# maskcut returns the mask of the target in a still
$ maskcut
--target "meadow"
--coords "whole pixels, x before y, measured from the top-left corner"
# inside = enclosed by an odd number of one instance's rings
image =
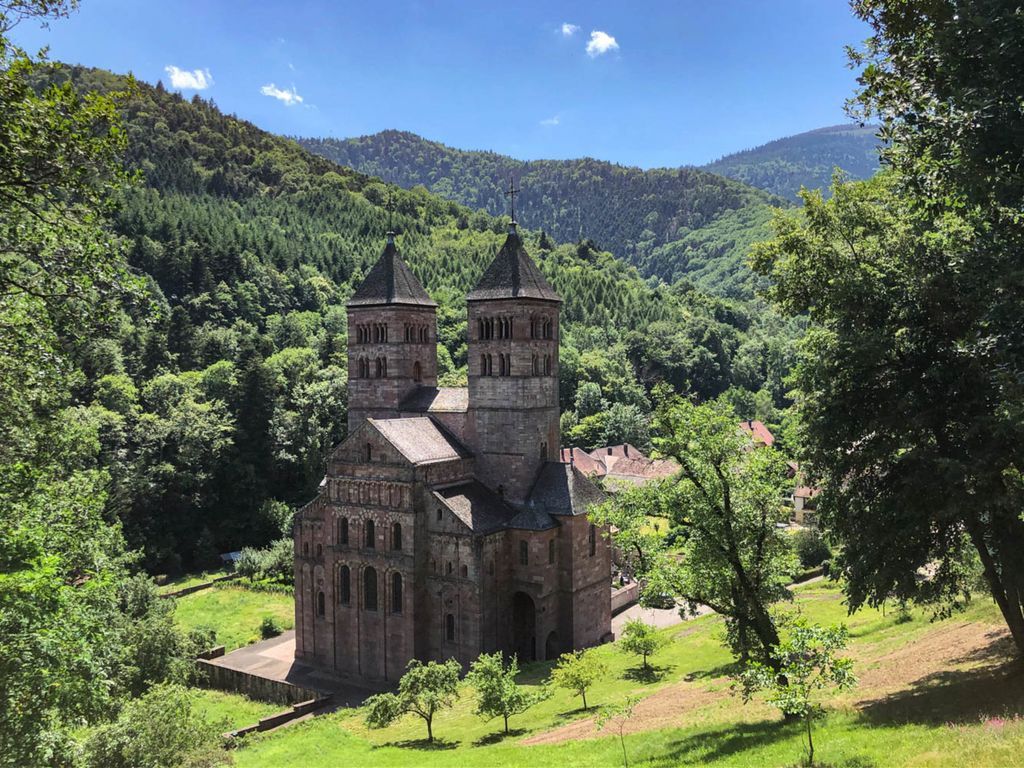
[[[216,586],[176,599],[175,621],[185,631],[197,628],[212,628],[216,633],[216,643],[225,645],[227,652],[260,639],[260,625],[265,617],[272,617],[282,629],[287,630],[294,627],[294,603],[291,594],[250,590],[239,584]]]

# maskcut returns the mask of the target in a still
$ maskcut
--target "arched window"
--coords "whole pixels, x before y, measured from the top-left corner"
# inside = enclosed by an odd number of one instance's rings
[[[364,609],[368,611],[377,611],[377,596],[378,592],[377,577],[376,570],[372,567],[367,567],[364,572]]]
[[[309,546],[308,542],[304,542],[303,545],[303,556],[304,556],[308,557],[309,553]]]
[[[482,340],[485,338],[484,321],[481,317],[478,321],[478,339]]]
[[[375,378],[381,378],[383,373],[383,365],[382,358],[378,357],[375,361]]]
[[[317,543],[317,549],[316,547],[317,558],[321,558],[323,553],[323,549],[322,544]]]
[[[461,577],[464,578],[468,578],[468,566],[466,565],[462,565],[461,568]]]
[[[449,642],[455,642],[455,618],[453,614],[450,613],[445,616],[445,630],[446,640]]]
[[[521,565],[525,566],[529,564],[529,551],[528,542],[525,540],[521,540],[519,548],[519,560]]]
[[[550,539],[548,545],[548,560],[549,564],[554,564],[555,560],[555,539]]]
[[[386,378],[388,377],[387,359],[386,358],[382,358],[383,373],[383,377]]]
[[[402,526],[398,523],[394,523],[392,527],[392,550],[402,550]]]
[[[367,520],[365,523],[365,548],[375,548],[375,525],[373,520]]]
[[[338,525],[338,544],[345,546],[349,544],[349,522],[347,518],[340,518]]]
[[[392,575],[391,604],[391,609],[392,613],[402,613],[403,597],[402,591],[403,589],[402,575],[395,571]]]
[[[323,592],[319,591],[317,594],[316,605],[317,616],[322,617],[325,615],[325,597]]]
[[[339,569],[338,584],[338,600],[340,604],[345,605],[350,604],[351,596],[351,576],[349,567],[344,565]]]
[[[546,459],[547,453],[547,442],[543,441],[540,444],[539,452],[539,456],[541,460]]]
[[[448,561],[446,565],[446,573],[447,575],[451,575],[453,570],[453,565],[451,561]]]
[[[443,513],[441,508],[437,508],[436,513],[436,518],[439,523],[442,519]]]
[[[368,462],[372,461],[372,456],[373,452],[372,448],[372,444],[368,442],[365,444],[365,448],[364,453],[365,461]]]
[[[552,359],[550,355],[546,355],[544,362],[544,371],[545,375],[551,375],[552,371]]]
[[[538,355],[534,354],[532,357],[532,371],[534,376],[540,375],[540,359]]]
[[[413,367],[413,380],[416,382],[420,382],[422,377],[422,371],[420,361],[415,361]]]
[[[591,524],[589,527],[588,537],[589,545],[589,555],[593,557],[596,553],[596,528],[594,524]]]

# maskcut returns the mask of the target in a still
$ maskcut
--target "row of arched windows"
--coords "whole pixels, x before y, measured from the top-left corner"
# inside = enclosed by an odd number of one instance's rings
[[[543,358],[535,353],[532,357],[532,372],[534,376],[539,376],[544,375],[549,377],[552,373],[552,355],[544,355]]]
[[[496,338],[501,339],[509,339],[513,338],[514,330],[514,319],[510,317],[478,318],[478,339],[483,340],[487,340]]]
[[[404,329],[405,335],[404,340],[407,342],[429,342],[429,326],[425,325],[405,324]]]
[[[386,357],[378,357],[372,361],[366,357],[359,357],[357,360],[357,378],[370,378],[372,369],[374,378],[386,378],[388,375]]]
[[[489,353],[481,353],[480,358],[480,365],[479,370],[481,376],[512,376],[511,355],[506,353],[500,353],[496,355]],[[531,365],[532,375],[537,376],[551,376],[553,369],[552,355],[532,355]],[[495,372],[495,357],[498,363],[497,372]]]
[[[378,578],[376,569],[371,566],[366,566],[362,572],[363,598],[362,609],[368,611],[377,611],[379,603],[378,594]],[[343,565],[338,569],[337,590],[338,604],[346,606],[351,605],[352,599],[352,574],[349,565]],[[403,601],[403,579],[401,574],[396,571],[391,574],[390,595],[390,613],[402,613]],[[319,616],[324,616],[325,610],[323,592],[319,592],[317,598],[317,612]]]
[[[356,329],[357,343],[384,342],[388,342],[388,327],[386,323],[366,323],[356,325]]]
[[[339,547],[351,546],[350,526],[349,518],[343,517],[337,520],[337,543]],[[363,547],[369,549],[376,549],[376,526],[374,520],[365,520],[363,524],[363,534],[362,539]],[[390,527],[390,550],[395,551],[401,551],[403,547],[403,532],[401,523],[395,522]]]
[[[403,506],[407,498],[407,493],[403,492],[403,485],[396,483],[373,481],[344,480],[332,482],[330,486],[330,498],[334,501],[365,505],[369,504],[399,508]],[[368,452],[370,461],[373,455],[372,444],[367,443],[363,452],[365,458]]]
[[[451,576],[454,572],[454,566],[452,562],[448,561],[445,568],[445,575]],[[460,574],[462,578],[468,578],[469,575],[468,566],[464,564],[460,567]],[[439,572],[437,560],[432,560],[431,562],[432,570],[435,574]]]
[[[553,320],[545,316],[531,316],[530,323],[530,339],[553,339]]]

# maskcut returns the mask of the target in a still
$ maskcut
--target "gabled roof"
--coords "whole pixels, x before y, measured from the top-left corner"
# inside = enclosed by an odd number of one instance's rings
[[[452,436],[443,430],[428,417],[407,417],[391,419],[367,419],[368,423],[374,428],[400,453],[413,464],[422,464],[434,462],[455,460],[470,457],[471,453]]]
[[[465,483],[433,491],[434,498],[450,511],[474,533],[485,534],[504,528],[508,522],[516,516],[516,511],[502,500],[500,496],[477,481],[473,480]]]
[[[561,298],[549,284],[528,254],[515,228],[511,229],[505,242],[474,288],[467,296],[467,301],[519,298],[529,298],[560,302]]]
[[[447,412],[468,412],[468,388],[462,387],[425,387],[421,386],[412,391],[401,403],[399,407],[401,411],[424,413]]]
[[[401,304],[433,307],[437,306],[402,259],[392,237],[390,237],[381,256],[348,301],[347,306],[367,306],[387,304]]]
[[[741,429],[755,442],[771,447],[775,441],[774,436],[762,422],[758,420],[743,420],[739,425]]]
[[[559,462],[547,462],[541,470],[527,499],[526,506],[541,510],[554,515],[576,515],[585,514],[590,506],[605,501],[605,494],[575,467]]]
[[[572,448],[562,448],[560,452],[560,459],[563,464],[573,464],[585,475],[589,477],[599,477],[605,475],[607,470],[603,462],[598,460],[580,448],[576,447]]]

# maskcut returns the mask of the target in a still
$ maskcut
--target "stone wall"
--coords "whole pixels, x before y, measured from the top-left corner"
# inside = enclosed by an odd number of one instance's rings
[[[294,685],[283,681],[273,680],[238,670],[218,665],[209,661],[200,659],[196,661],[206,686],[214,689],[243,694],[257,700],[290,705],[309,700],[322,698],[323,694],[315,690]]]

